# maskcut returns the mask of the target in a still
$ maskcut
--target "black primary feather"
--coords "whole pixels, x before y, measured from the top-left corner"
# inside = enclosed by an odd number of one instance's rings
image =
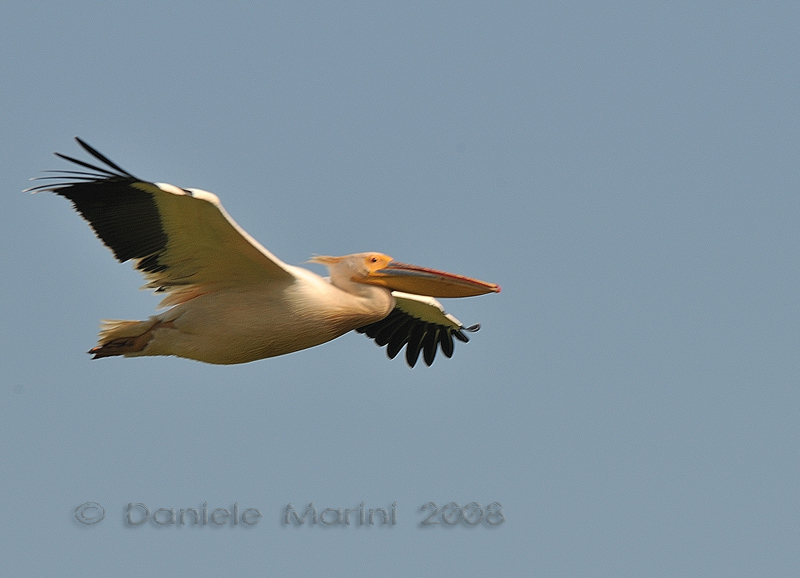
[[[430,323],[415,317],[395,307],[384,319],[356,329],[357,332],[365,334],[370,338],[374,339],[377,345],[387,347],[387,356],[393,360],[405,345],[406,349],[406,363],[413,368],[418,360],[420,351],[423,355],[423,360],[428,367],[433,363],[438,346],[448,359],[453,355],[454,347],[453,337],[463,342],[470,341],[463,331],[473,332],[478,330],[480,326],[476,325],[454,329],[450,326],[441,325]]]
[[[160,213],[152,193],[133,186],[137,183],[146,183],[125,170],[79,138],[75,138],[82,148],[108,168],[96,165],[59,153],[54,153],[59,157],[87,169],[92,172],[70,170],[49,172],[59,173],[54,176],[40,177],[35,180],[56,180],[60,182],[38,185],[27,191],[49,191],[69,199],[74,207],[89,224],[104,244],[111,249],[117,259],[122,262],[132,259],[139,260],[137,268],[150,274],[166,270],[158,261],[159,254],[166,248],[168,238],[163,228]]]

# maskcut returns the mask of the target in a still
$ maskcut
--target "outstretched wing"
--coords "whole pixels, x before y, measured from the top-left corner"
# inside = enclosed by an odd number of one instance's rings
[[[468,338],[463,331],[474,332],[480,330],[480,325],[465,326],[453,316],[446,313],[440,303],[433,298],[394,291],[395,307],[384,319],[356,329],[360,333],[364,333],[380,346],[387,346],[387,354],[392,360],[406,345],[406,360],[409,366],[414,367],[421,351],[426,365],[430,366],[435,358],[437,347],[441,347],[443,353],[448,359],[452,356],[454,348],[453,337],[463,342],[468,342]]]
[[[174,305],[200,294],[226,287],[274,281],[289,282],[294,278],[288,267],[268,251],[230,218],[214,194],[196,189],[183,189],[168,184],[147,182],[136,178],[80,139],[75,138],[81,146],[107,168],[56,153],[60,157],[89,170],[73,171],[53,171],[58,175],[40,178],[58,182],[32,187],[29,191],[50,191],[68,199],[120,262],[132,259],[148,281],[145,287],[169,293],[160,306]]]

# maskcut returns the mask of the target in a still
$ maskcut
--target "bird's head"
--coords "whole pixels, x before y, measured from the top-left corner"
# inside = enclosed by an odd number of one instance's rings
[[[328,266],[331,277],[331,283],[340,286],[355,283],[378,286],[393,290],[439,298],[475,296],[492,292],[500,292],[499,285],[462,276],[394,261],[391,257],[380,253],[370,252],[335,257],[329,256],[315,256],[310,261]]]

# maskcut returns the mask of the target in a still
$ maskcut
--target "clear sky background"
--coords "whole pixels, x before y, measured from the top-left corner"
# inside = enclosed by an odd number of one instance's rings
[[[320,576],[800,576],[800,339],[798,307],[800,284],[800,3],[574,3],[44,2],[7,2],[0,20],[0,261],[0,512],[1,576]],[[503,293],[444,303],[459,320],[484,327],[448,359],[410,369],[356,333],[304,352],[239,366],[219,367],[173,358],[89,360],[100,318],[146,318],[158,302],[129,264],[118,265],[63,198],[20,193],[41,170],[70,168],[51,152],[79,155],[76,134],[141,178],[214,191],[240,225],[286,262],[299,265],[312,255],[378,250],[401,260],[501,283]],[[258,508],[264,516],[252,527],[126,525],[127,503],[157,508]],[[317,508],[397,508],[394,526],[283,525],[286,504],[303,509],[312,501]],[[502,503],[504,524],[422,526],[425,503]],[[81,525],[73,514],[86,501],[101,504],[106,517],[95,525]]]

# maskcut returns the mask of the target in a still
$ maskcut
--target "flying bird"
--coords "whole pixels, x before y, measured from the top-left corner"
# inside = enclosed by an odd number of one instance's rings
[[[158,307],[168,309],[143,321],[103,320],[98,344],[89,351],[95,358],[172,355],[214,364],[237,364],[285,354],[325,343],[355,329],[387,347],[387,355],[393,359],[405,345],[407,365],[415,366],[421,351],[426,365],[432,364],[438,347],[448,359],[454,352],[453,338],[467,343],[466,332],[478,331],[479,325],[467,327],[446,312],[435,298],[464,297],[501,291],[498,285],[458,275],[397,262],[385,254],[370,252],[341,256],[315,256],[309,261],[327,266],[330,275],[326,279],[306,269],[282,262],[234,222],[212,192],[140,180],[77,137],[80,146],[102,164],[94,164],[58,153],[59,157],[80,166],[82,170],[47,171],[59,174],[35,179],[57,181],[26,189],[31,192],[50,191],[68,199],[119,261],[133,260],[147,281],[145,287],[166,295]]]

